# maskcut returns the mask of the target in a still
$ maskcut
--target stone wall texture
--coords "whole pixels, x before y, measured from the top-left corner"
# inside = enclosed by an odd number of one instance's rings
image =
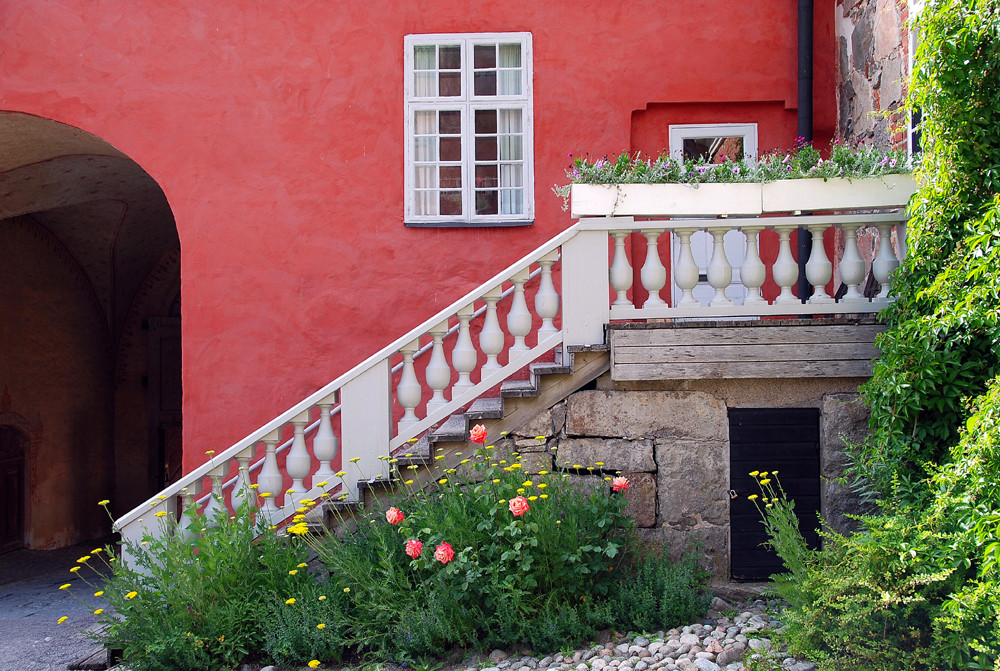
[[[824,380],[822,385],[810,380],[754,380],[752,391],[729,381],[702,381],[693,389],[617,388],[606,376],[598,381],[598,389],[578,392],[529,421],[510,436],[528,472],[557,467],[568,471],[576,485],[591,491],[610,488],[607,478],[620,474],[630,478],[627,512],[634,518],[643,539],[679,557],[694,541],[704,566],[720,579],[729,578],[730,453],[728,412],[730,407],[812,407],[820,409],[821,476],[822,512],[836,531],[850,531],[852,521],[844,515],[863,511],[841,479],[846,465],[845,444],[866,438],[868,413],[856,394],[858,380]]]
[[[838,138],[850,142],[865,142],[884,149],[892,148],[906,150],[906,117],[902,108],[907,92],[907,79],[909,75],[908,12],[906,0],[837,0],[835,29],[838,49],[837,76]]]

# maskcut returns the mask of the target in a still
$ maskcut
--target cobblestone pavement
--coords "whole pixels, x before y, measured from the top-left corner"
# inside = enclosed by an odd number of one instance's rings
[[[92,595],[96,589],[83,580],[98,584],[99,577],[85,567],[75,575],[69,571],[79,558],[97,547],[102,547],[106,541],[91,541],[87,543],[51,551],[19,550],[0,555],[0,671],[64,671],[69,664],[96,650],[97,646],[85,635],[88,629],[95,626],[97,618],[92,611],[107,604]],[[68,620],[61,625],[56,622],[64,615]],[[59,586],[68,583],[72,586],[60,591]]]

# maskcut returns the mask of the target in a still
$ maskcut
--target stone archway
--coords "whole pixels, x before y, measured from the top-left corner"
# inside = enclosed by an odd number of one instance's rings
[[[180,290],[178,236],[172,213],[161,188],[138,164],[106,142],[79,129],[28,114],[0,111],[0,315],[0,348],[11,355],[0,358],[0,385],[8,388],[18,413],[46,426],[46,441],[32,446],[27,479],[25,543],[30,547],[44,549],[75,543],[108,533],[110,520],[96,502],[110,498],[115,515],[125,512],[156,492],[156,447],[148,444],[146,338],[142,325],[152,317],[166,316]]]

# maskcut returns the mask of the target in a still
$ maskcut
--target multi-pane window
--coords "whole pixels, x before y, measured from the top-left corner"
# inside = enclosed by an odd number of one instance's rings
[[[405,38],[406,62],[406,222],[420,224],[508,224],[529,223],[533,218],[531,103],[531,42],[529,33],[436,35],[413,35]]]
[[[688,160],[703,161],[710,164],[718,164],[727,160],[734,161],[741,161],[745,159],[755,160],[757,155],[757,123],[742,124],[730,123],[721,124],[686,124],[669,126],[669,142],[671,159],[680,160]]]

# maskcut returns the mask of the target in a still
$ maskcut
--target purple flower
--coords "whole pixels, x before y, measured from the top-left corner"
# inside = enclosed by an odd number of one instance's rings
[[[895,158],[893,158],[890,162],[890,168],[895,168],[897,162]]]

